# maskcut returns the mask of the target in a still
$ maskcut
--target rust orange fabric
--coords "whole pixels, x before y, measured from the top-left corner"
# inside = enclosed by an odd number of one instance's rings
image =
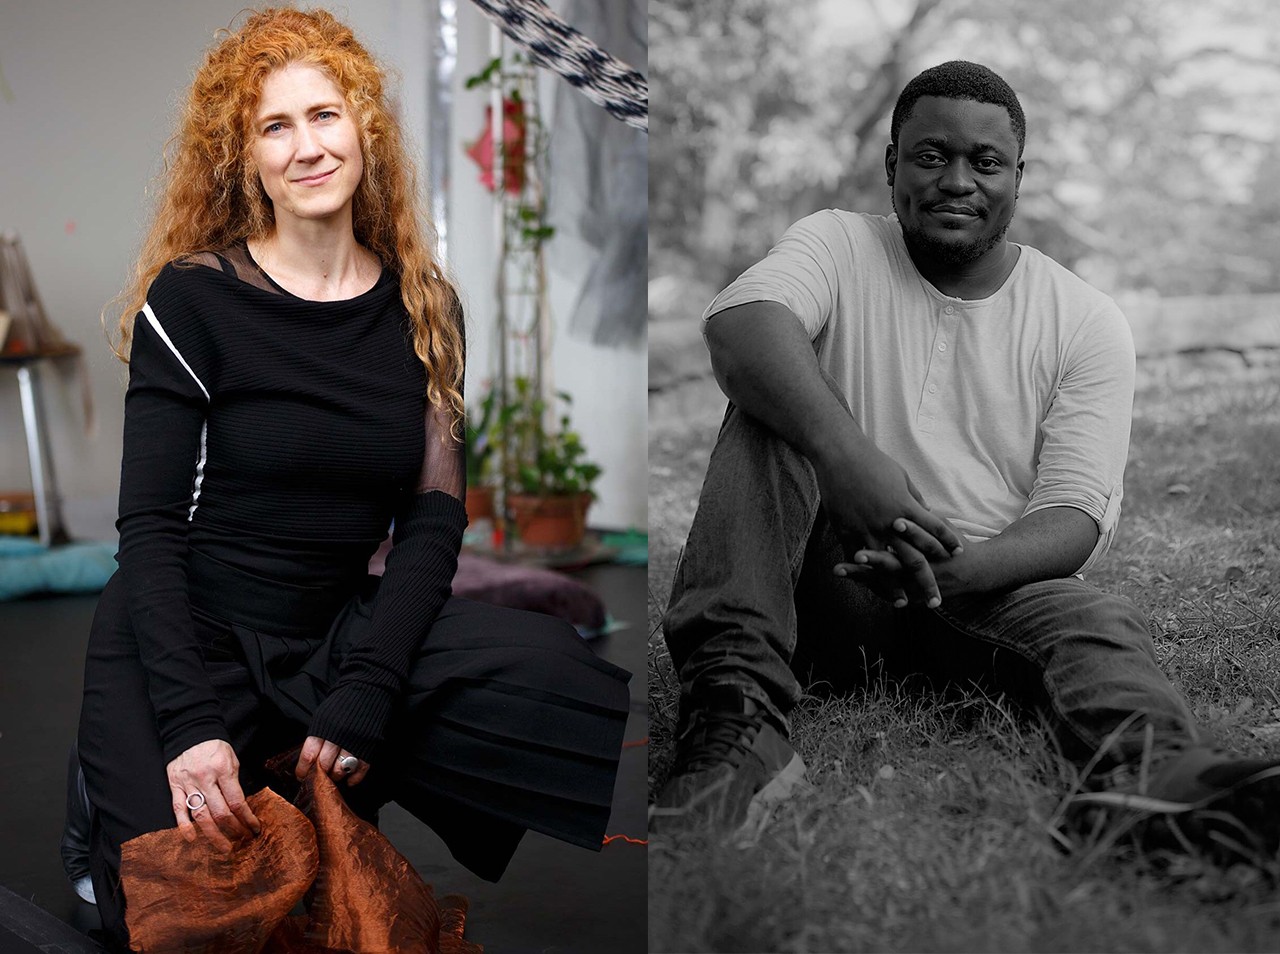
[[[438,904],[431,888],[375,827],[353,815],[328,775],[314,771],[300,787],[295,807],[268,787],[248,798],[262,828],[259,837],[240,841],[228,857],[218,854],[203,838],[189,845],[175,828],[142,835],[122,845],[121,881],[126,901],[126,920],[133,950],[152,954],[275,954],[482,954],[482,946],[464,939],[466,899],[452,894]],[[289,915],[305,895],[307,914]]]

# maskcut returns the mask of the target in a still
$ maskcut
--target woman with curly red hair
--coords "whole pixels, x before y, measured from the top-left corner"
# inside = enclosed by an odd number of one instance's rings
[[[195,77],[168,164],[156,215],[124,297],[118,354],[129,362],[119,520],[119,569],[101,596],[88,651],[78,747],[94,821],[90,858],[96,897],[110,941],[127,947],[127,903],[119,882],[120,846],[140,834],[172,827],[227,852],[261,829],[244,796],[268,783],[265,760],[301,743],[295,773],[326,772],[365,818],[393,799],[435,829],[461,863],[496,881],[527,828],[598,850],[608,814],[628,702],[627,673],[593,656],[568,624],[543,616],[471,603],[449,595],[465,519],[461,433],[464,350],[459,298],[434,256],[400,130],[384,99],[383,73],[348,28],[325,12],[269,9],[254,14],[213,48]],[[382,580],[366,575],[367,564],[394,519],[394,539]]]

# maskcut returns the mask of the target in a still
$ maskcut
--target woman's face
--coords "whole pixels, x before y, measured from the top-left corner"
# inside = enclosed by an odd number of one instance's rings
[[[273,205],[277,226],[289,218],[300,220],[327,220],[349,214],[353,195],[364,171],[359,130],[341,91],[324,72],[313,66],[295,63],[284,67],[268,76],[263,86],[251,135],[251,150],[264,188]]]

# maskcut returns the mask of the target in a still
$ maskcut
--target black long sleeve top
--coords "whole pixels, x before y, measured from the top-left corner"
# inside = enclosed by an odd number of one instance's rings
[[[387,268],[373,288],[350,301],[314,302],[292,296],[269,279],[242,248],[166,266],[150,287],[145,308],[135,321],[126,404],[119,520],[119,568],[167,760],[200,741],[229,738],[196,641],[188,592],[188,553],[193,550],[287,583],[354,589],[363,581],[368,559],[395,520],[395,537],[366,637],[346,654],[336,683],[315,714],[308,732],[334,742],[366,760],[373,758],[415,650],[448,597],[465,523],[462,445],[451,437],[445,416],[427,410],[425,370],[413,351],[411,330],[395,277]]]

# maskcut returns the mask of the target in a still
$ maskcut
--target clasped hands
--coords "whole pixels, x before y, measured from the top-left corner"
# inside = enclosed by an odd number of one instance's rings
[[[227,853],[232,850],[232,841],[255,836],[261,831],[261,825],[247,802],[238,778],[239,762],[232,746],[225,741],[216,739],[199,743],[186,750],[166,766],[174,814],[180,834],[190,843],[202,836],[208,839],[217,850]],[[343,760],[354,757],[335,743],[310,735],[303,744],[295,770],[296,777],[303,780],[314,768],[322,771],[339,784],[345,780],[350,787],[359,784],[368,773],[370,766],[361,759],[352,771],[343,765]]]
[[[829,466],[815,465],[823,505],[842,542],[847,560],[833,566],[834,575],[859,581],[899,609],[917,601],[933,609],[942,603],[940,580],[953,584],[952,568],[964,551],[962,539],[945,519],[932,513],[904,469],[887,455],[868,444],[859,449],[855,462]]]

